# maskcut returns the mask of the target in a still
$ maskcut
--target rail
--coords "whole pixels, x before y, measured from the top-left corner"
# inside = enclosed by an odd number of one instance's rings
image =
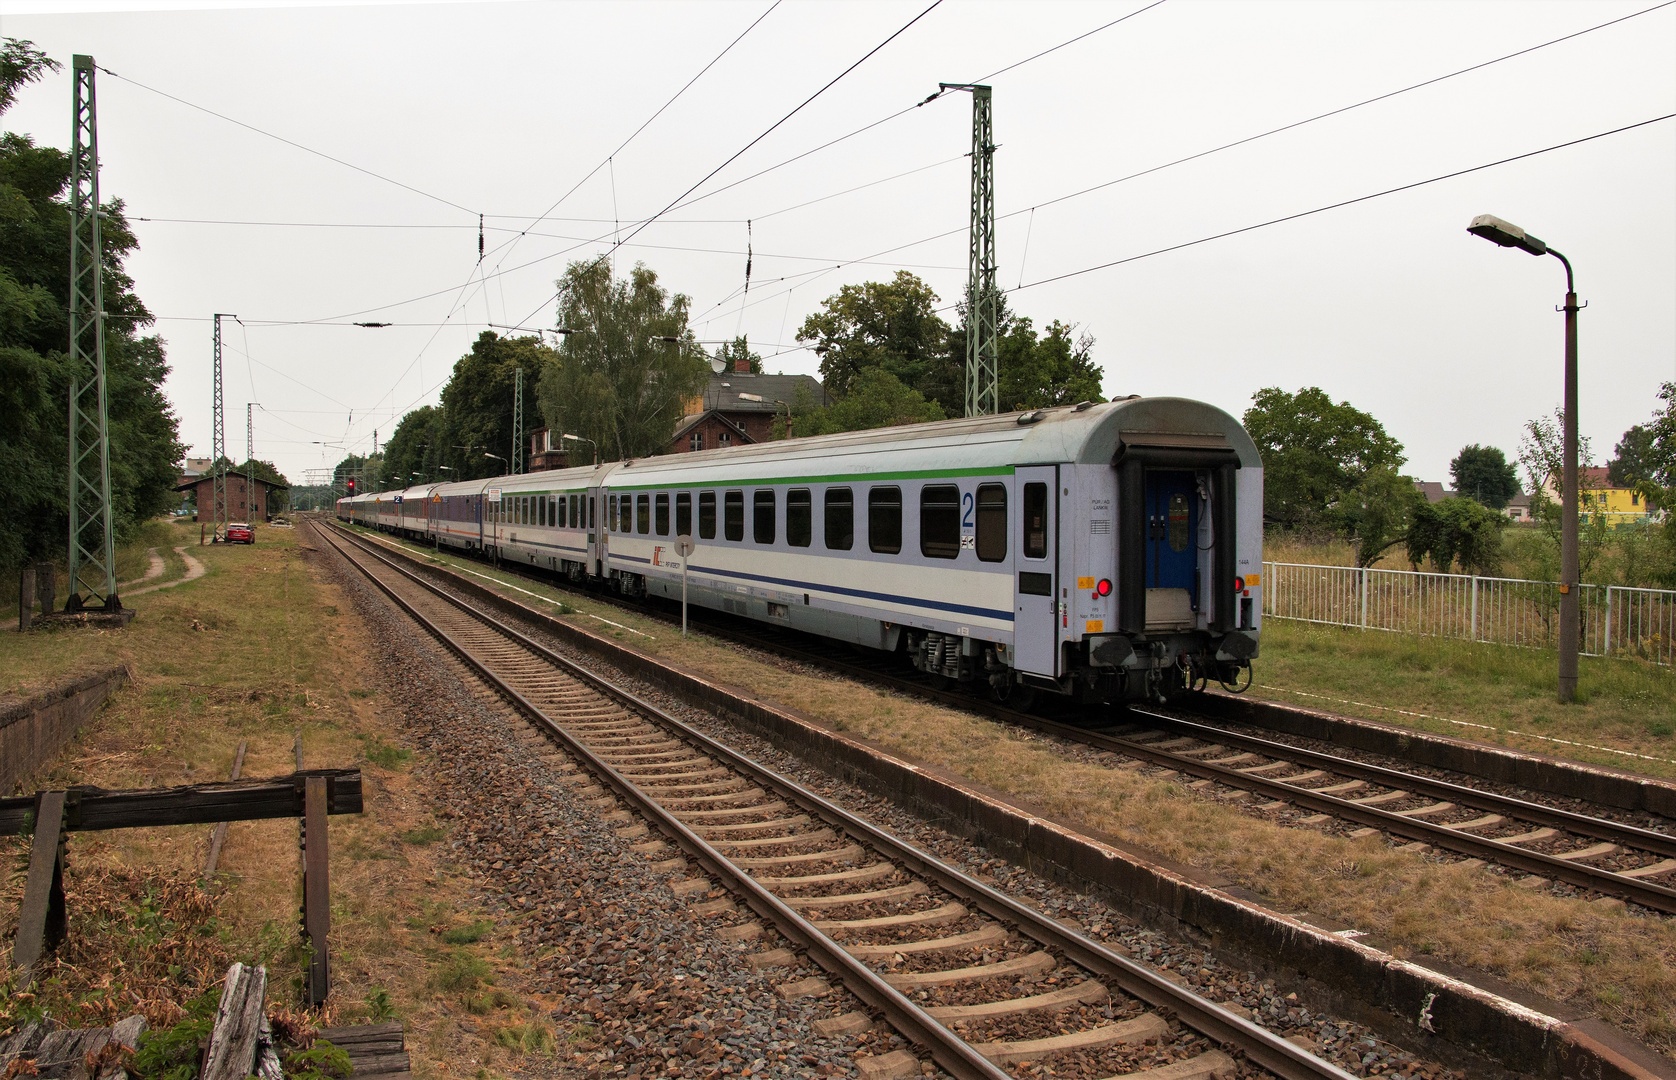
[[[1239,1048],[1248,1060],[1288,1080],[1348,1077],[1342,1070],[1088,938],[1074,932],[693,729],[657,706],[581,667],[514,628],[468,606],[433,583],[400,566],[353,534],[322,527],[320,533],[355,565],[358,561],[334,541],[342,537],[407,581],[469,614],[508,640],[656,722],[765,787],[808,808],[847,834],[870,845],[988,914],[1013,923],[1021,933],[1046,946],[1058,948],[1077,963],[1112,980],[1125,991],[1153,1006],[1171,1008],[1185,1025],[1219,1043]],[[371,582],[507,699],[519,712],[553,736],[573,758],[621,795],[707,871],[723,879],[754,911],[807,951],[819,966],[840,977],[855,996],[884,1013],[890,1025],[927,1051],[947,1073],[962,1080],[1005,1080],[1007,1074],[734,864],[613,767],[581,743],[375,575],[360,567]]]
[[[1558,630],[1559,584],[1551,581],[1265,561],[1263,585],[1263,613],[1266,617],[1534,648],[1555,648]],[[1581,654],[1592,656],[1638,657],[1662,665],[1676,664],[1676,591],[1612,585],[1581,585]]]

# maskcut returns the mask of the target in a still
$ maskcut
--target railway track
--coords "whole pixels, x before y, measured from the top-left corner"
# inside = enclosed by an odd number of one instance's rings
[[[1350,835],[1381,833],[1410,851],[1440,850],[1523,872],[1537,886],[1547,879],[1616,898],[1662,914],[1676,914],[1676,836],[1389,767],[1384,767],[1195,722],[1152,709],[1131,708],[1115,726],[1102,716],[1057,718],[1028,713],[966,693],[930,685],[924,676],[824,641],[817,652],[799,647],[796,633],[768,636],[746,621],[698,609],[708,630],[759,649],[1123,756],[1145,768],[1191,777],[1189,784],[1226,797],[1238,791],[1264,798],[1261,808],[1272,811],[1293,808],[1310,811],[1294,823],[1315,827],[1333,819],[1355,826]],[[679,624],[661,612],[637,606],[637,611]]]
[[[1069,1052],[1109,1054],[1115,1071],[1172,1080],[1235,1075],[1238,1057],[1288,1080],[1350,1074],[943,863],[705,736],[655,706],[575,665],[517,629],[479,612],[342,530],[316,527],[324,540],[560,747],[578,769],[625,806],[623,836],[645,835],[635,848],[649,858],[690,858],[948,1073],[960,1079],[1008,1077],[1005,1067]],[[835,1031],[872,1024],[870,1014],[859,1011],[828,1020]],[[706,892],[710,880],[696,876],[673,882],[677,895]],[[905,1060],[886,1073],[918,1072],[918,1061]]]

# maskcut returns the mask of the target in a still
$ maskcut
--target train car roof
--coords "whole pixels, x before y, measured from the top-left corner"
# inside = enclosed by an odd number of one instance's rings
[[[1132,398],[1081,407],[1072,406],[786,440],[707,451],[659,456],[626,462],[609,479],[613,488],[639,488],[715,482],[718,469],[741,481],[767,482],[787,476],[816,482],[858,476],[958,475],[1008,471],[1009,467],[1068,463],[1111,464],[1123,442],[1152,442],[1161,434],[1189,444],[1234,449],[1242,467],[1262,467],[1255,445],[1235,418],[1214,406],[1187,398]]]

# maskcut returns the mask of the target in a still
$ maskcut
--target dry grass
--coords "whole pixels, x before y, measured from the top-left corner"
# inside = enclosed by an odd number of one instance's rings
[[[374,655],[366,629],[336,588],[322,582],[300,556],[298,532],[262,529],[257,546],[192,549],[211,569],[198,581],[134,599],[139,617],[125,632],[0,634],[0,695],[47,683],[64,672],[123,662],[134,679],[27,789],[82,782],[112,788],[177,785],[226,778],[239,740],[248,741],[244,776],[285,775],[294,769],[293,736],[301,729],[306,767],[361,767],[367,812],[330,818],[333,996],[324,1010],[308,1018],[320,1025],[396,1017],[405,1022],[417,1076],[475,1071],[516,1055],[470,1022],[460,1024],[466,994],[441,988],[434,975],[465,952],[514,979],[523,964],[494,930],[470,946],[447,945],[440,932],[484,917],[470,900],[462,868],[453,864],[421,776],[425,759],[405,748],[389,700],[369,671]],[[71,1021],[142,1008],[158,1023],[202,991],[215,988],[231,959],[270,964],[270,1005],[298,1008],[304,962],[298,923],[300,872],[296,822],[282,820],[231,824],[215,883],[197,886],[211,827],[197,826],[70,834],[66,885],[75,937],[56,976],[36,999],[10,999],[0,1010],[0,1032],[26,1008],[43,1007]],[[528,1018],[523,1000],[504,995],[492,1008],[496,1022],[516,1024]],[[167,898],[169,932],[158,935],[159,916],[122,899],[149,895]],[[0,934],[9,933],[18,905],[0,898]],[[13,839],[5,853],[16,871],[24,849]],[[7,886],[18,895],[22,878],[14,872]]]
[[[1280,825],[1203,798],[1184,786],[1068,758],[1051,740],[842,679],[801,675],[698,633],[685,642],[665,624],[518,579],[515,587],[573,606],[572,622],[787,706],[917,763],[941,767],[1069,821],[1076,821],[1172,860],[1198,866],[1263,895],[1276,910],[1313,913],[1377,935],[1397,954],[1423,962],[1429,956],[1488,972],[1601,1017],[1668,1053],[1676,1046],[1676,922],[1621,914],[1600,906],[1521,888],[1497,874],[1395,851],[1378,837],[1355,840]],[[441,561],[493,577],[505,577],[478,564],[443,556]],[[1265,642],[1266,666],[1288,647]],[[1463,681],[1485,677],[1464,669],[1454,676]]]

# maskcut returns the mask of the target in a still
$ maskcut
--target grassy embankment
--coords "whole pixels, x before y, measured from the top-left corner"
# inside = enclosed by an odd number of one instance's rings
[[[1676,925],[1520,887],[1509,877],[1393,850],[1379,837],[1354,840],[1283,826],[1199,797],[1185,786],[1071,760],[1030,734],[840,679],[810,678],[750,658],[700,632],[685,641],[665,624],[496,571],[482,564],[411,547],[436,560],[525,591],[510,594],[587,628],[778,702],[920,763],[942,767],[1068,820],[1084,823],[1164,856],[1212,871],[1265,896],[1277,911],[1313,913],[1374,934],[1399,954],[1423,962],[1428,955],[1491,973],[1606,1019],[1669,1053],[1676,1048]],[[1461,644],[1461,660],[1454,643],[1407,640],[1409,652],[1389,634],[1320,647],[1322,672],[1358,672],[1358,686],[1377,686],[1381,703],[1437,706],[1437,701],[1506,702],[1516,717],[1535,716],[1542,694],[1539,654]],[[1631,720],[1652,696],[1668,716],[1673,698],[1667,674],[1618,661],[1600,661],[1600,671],[1619,665],[1617,678],[1600,678],[1594,663],[1585,668],[1585,681],[1596,687],[1571,721],[1554,708],[1550,731]],[[1275,669],[1292,680],[1313,678],[1307,634],[1282,629],[1265,640],[1264,679]],[[1670,752],[1670,738],[1630,731],[1634,745]],[[1356,658],[1348,654],[1356,645],[1370,650]],[[1325,691],[1338,685],[1307,684]]]
[[[199,542],[198,526],[188,518],[178,519],[157,519],[144,523],[130,542],[118,545],[116,553],[116,576],[119,584],[136,582],[146,574],[149,564],[148,549],[153,549],[164,560],[165,570],[161,576],[144,582],[146,586],[177,579],[185,574],[185,564],[173,549],[177,547],[196,547]],[[0,575],[0,609],[15,619],[19,590],[17,567]],[[67,568],[63,553],[59,552],[52,561],[56,571],[55,608],[60,608],[68,595]]]
[[[192,548],[210,570],[202,579],[135,598],[138,619],[125,631],[0,632],[0,697],[10,697],[81,671],[125,663],[133,679],[31,785],[166,786],[226,779],[239,741],[246,740],[245,777],[287,775],[294,767],[293,736],[301,731],[306,766],[362,768],[367,812],[330,818],[333,996],[321,1021],[355,1023],[393,1014],[405,1020],[418,1075],[433,1076],[449,1061],[460,1076],[507,1054],[492,1047],[497,1027],[526,1018],[517,998],[482,992],[483,963],[507,973],[520,966],[508,940],[466,900],[464,880],[445,852],[447,829],[432,817],[413,753],[403,747],[388,702],[367,670],[373,656],[366,629],[336,589],[319,579],[298,552],[303,533],[260,527],[256,546]],[[270,965],[270,1002],[297,1010],[304,955],[297,929],[300,880],[296,822],[281,820],[231,824],[215,882],[198,884],[211,827],[193,826],[69,834],[67,850],[71,944],[37,997],[11,994],[10,973],[0,966],[0,1032],[30,1008],[43,1008],[72,1023],[105,1022],[141,1009],[158,1025],[178,1019],[178,1007],[214,987],[231,959]],[[9,935],[23,884],[20,874],[9,879],[0,902],[0,934]],[[197,528],[158,523],[142,535],[139,554],[178,533],[196,543]],[[0,846],[14,867],[27,858],[27,838],[6,838]]]

